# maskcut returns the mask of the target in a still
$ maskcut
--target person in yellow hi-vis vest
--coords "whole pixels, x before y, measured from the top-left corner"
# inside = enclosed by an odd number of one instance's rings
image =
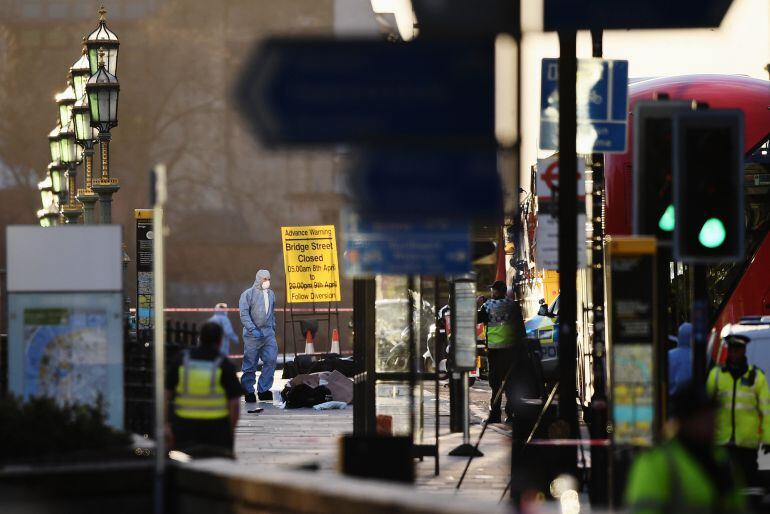
[[[743,483],[740,471],[736,471],[724,449],[714,444],[716,404],[706,393],[703,386],[687,384],[672,399],[672,417],[677,428],[675,437],[635,457],[626,483],[624,499],[629,514],[682,514],[693,513],[716,514],[741,514],[746,512],[746,500],[742,493]]]
[[[523,354],[525,335],[524,323],[521,311],[517,302],[507,297],[507,287],[504,281],[495,281],[490,288],[492,298],[485,301],[478,311],[478,321],[486,324],[486,334],[488,350],[489,376],[489,383],[492,390],[489,415],[485,423],[501,423],[501,416],[502,396],[498,397],[498,392],[500,388],[505,386],[504,394],[506,398],[505,411],[507,416],[506,423],[512,423],[515,398],[511,397],[514,389],[511,383],[504,384],[506,378],[509,374],[509,368],[521,364],[524,359]],[[497,402],[493,401],[498,398]]]
[[[716,443],[725,447],[737,465],[742,469],[749,486],[757,485],[758,461],[758,451],[761,443],[766,454],[770,451],[770,393],[765,375],[762,369],[748,363],[746,356],[746,346],[750,341],[749,337],[741,334],[733,334],[725,338],[728,350],[725,367],[714,367],[709,373],[706,385],[708,393],[718,401],[716,433]]]
[[[182,351],[168,370],[166,378],[166,393],[167,403],[170,408],[170,422],[166,428],[166,435],[170,442],[169,447],[183,451],[192,450],[204,453],[218,448],[228,455],[233,455],[234,430],[238,420],[240,406],[239,399],[243,392],[233,364],[219,352],[223,333],[222,329],[217,323],[207,322],[201,327],[199,347]]]

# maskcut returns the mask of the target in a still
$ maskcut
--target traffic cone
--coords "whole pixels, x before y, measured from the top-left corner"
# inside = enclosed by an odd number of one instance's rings
[[[316,353],[315,352],[313,337],[312,334],[310,330],[307,330],[306,335],[305,349],[304,353],[312,355]]]
[[[335,354],[340,354],[340,347],[339,334],[338,329],[334,328],[332,333],[331,346],[330,353]]]

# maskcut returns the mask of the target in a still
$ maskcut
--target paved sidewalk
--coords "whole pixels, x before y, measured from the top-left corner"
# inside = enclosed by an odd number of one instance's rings
[[[236,432],[235,452],[240,463],[262,470],[269,469],[281,470],[303,468],[319,469],[319,480],[325,473],[336,473],[339,435],[352,432],[352,405],[343,410],[317,411],[310,409],[283,409],[266,402],[260,402],[259,406],[265,409],[261,414],[246,413],[246,404],[242,402],[241,417]],[[505,487],[509,474],[510,432],[505,425],[493,425],[486,433],[479,448],[486,456],[474,459],[459,494],[464,496],[497,500]],[[449,457],[447,453],[462,442],[462,434],[449,434],[449,412],[448,389],[442,386],[439,397],[439,421],[440,475],[434,477],[434,458],[426,458],[417,464],[417,486],[421,489],[456,495],[455,488],[468,458]],[[471,390],[471,439],[474,445],[481,430],[480,421],[484,417],[488,403],[489,389],[485,382],[478,382]],[[425,443],[433,444],[435,405],[435,396],[432,384],[424,389],[425,431]],[[405,390],[396,388],[390,397],[383,395],[379,401],[384,412],[389,407],[396,417],[405,413]],[[276,379],[273,390],[281,390],[286,381]]]

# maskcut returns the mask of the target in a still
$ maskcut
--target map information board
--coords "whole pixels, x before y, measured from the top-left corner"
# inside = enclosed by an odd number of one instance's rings
[[[107,312],[101,309],[29,308],[24,310],[24,344],[25,364],[24,397],[45,396],[56,398],[59,403],[72,403],[95,404],[98,395],[107,390]]]

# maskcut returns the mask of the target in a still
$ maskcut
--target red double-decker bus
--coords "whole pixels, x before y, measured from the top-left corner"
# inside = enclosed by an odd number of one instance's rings
[[[745,122],[744,133],[745,167],[746,254],[743,262],[721,264],[709,267],[709,292],[714,332],[719,335],[722,326],[739,322],[743,316],[770,315],[770,165],[769,142],[770,136],[770,82],[742,76],[708,75],[690,75],[642,80],[629,86],[629,111],[637,101],[653,99],[655,95],[666,93],[671,100],[692,100],[707,104],[712,108],[737,108],[743,110]],[[626,154],[607,155],[605,162],[606,206],[606,234],[630,234],[632,230],[632,149],[630,143]],[[676,281],[678,269],[683,276],[683,266],[672,265],[672,275]]]

